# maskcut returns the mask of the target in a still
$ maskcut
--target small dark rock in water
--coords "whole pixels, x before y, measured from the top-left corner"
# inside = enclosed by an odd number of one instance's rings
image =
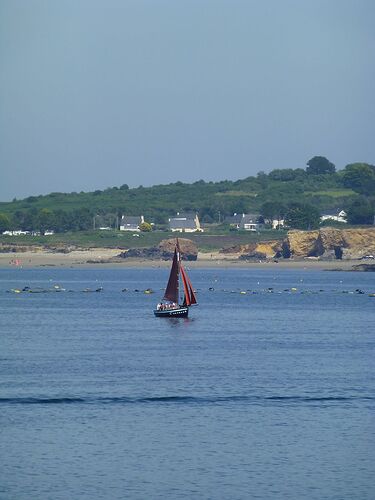
[[[354,271],[371,272],[375,272],[375,264],[361,264],[353,266],[352,270]]]
[[[239,260],[246,260],[244,261],[251,260],[266,260],[267,257],[265,253],[255,251],[250,253],[241,255],[239,256]]]

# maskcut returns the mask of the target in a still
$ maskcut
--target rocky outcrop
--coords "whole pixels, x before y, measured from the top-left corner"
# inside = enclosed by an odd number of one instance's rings
[[[8,244],[0,243],[0,253],[23,253],[31,251],[34,252],[43,251],[45,247],[41,246],[37,246],[13,244]]]
[[[279,240],[272,240],[268,241],[256,242],[250,244],[238,245],[227,248],[221,250],[221,253],[226,254],[238,254],[238,256],[241,260],[262,259],[267,259],[277,257],[281,257],[283,253],[283,242]]]
[[[285,247],[289,249],[290,256],[295,257],[302,257],[315,256],[320,251],[316,249],[319,236],[319,231],[299,231],[293,230],[288,232],[288,234]]]
[[[299,258],[308,257],[319,257],[323,259],[359,259],[366,255],[375,253],[375,228],[359,229],[338,229],[326,227],[315,231],[289,231],[287,238],[284,244],[289,249],[291,257]]]
[[[355,259],[363,257],[370,254],[375,255],[375,228],[371,229],[353,229],[343,230],[344,242],[345,240],[344,258],[348,258]]]
[[[68,245],[64,244],[58,245],[27,245],[14,243],[10,244],[0,243],[0,253],[14,253],[37,252],[43,252],[60,253],[67,254],[73,251],[86,251],[90,249],[88,248],[77,247],[76,245]]]
[[[118,257],[123,258],[134,258],[164,260],[171,260],[175,249],[176,239],[172,239],[162,240],[156,247],[131,249],[121,253]],[[198,248],[191,240],[183,238],[179,238],[179,242],[182,260],[193,261],[197,260]]]

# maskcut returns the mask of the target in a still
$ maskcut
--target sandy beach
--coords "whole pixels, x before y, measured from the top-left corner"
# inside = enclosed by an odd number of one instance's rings
[[[131,258],[118,261],[109,261],[120,253],[121,249],[103,248],[76,250],[67,253],[56,253],[45,250],[18,252],[0,253],[0,269],[23,268],[58,267],[79,268],[116,268],[139,267],[170,267],[170,261]],[[311,270],[350,270],[352,266],[361,263],[357,260],[323,261],[316,259],[305,259],[295,260],[291,259],[269,260],[249,262],[239,260],[237,255],[223,254],[216,252],[210,253],[198,253],[198,261],[190,261],[184,264],[190,268],[210,268],[214,267],[225,268],[253,268],[303,268]]]

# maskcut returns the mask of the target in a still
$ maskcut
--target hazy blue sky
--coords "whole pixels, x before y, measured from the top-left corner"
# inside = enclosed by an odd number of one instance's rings
[[[302,167],[313,155],[325,155],[340,168],[353,161],[375,162],[375,2],[371,0],[163,0],[0,0],[0,201],[56,191],[75,191],[101,189],[126,183],[133,186],[182,181],[236,179],[275,168]]]

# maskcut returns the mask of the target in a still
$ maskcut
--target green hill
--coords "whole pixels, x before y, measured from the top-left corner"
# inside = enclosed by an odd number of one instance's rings
[[[222,221],[225,216],[238,212],[262,214],[265,205],[272,203],[280,206],[284,211],[293,204],[311,205],[320,211],[348,207],[359,197],[365,197],[372,207],[375,195],[375,167],[361,163],[349,165],[342,171],[336,172],[334,166],[323,157],[316,157],[309,161],[307,169],[276,169],[267,174],[261,172],[256,175],[235,181],[207,182],[200,180],[190,184],[179,182],[166,185],[129,189],[126,184],[101,191],[73,193],[52,193],[48,195],[30,196],[24,199],[6,203],[0,203],[0,211],[9,221],[12,228],[33,229],[40,227],[49,227],[59,232],[70,230],[86,230],[92,228],[93,217],[97,215],[112,217],[122,215],[144,215],[146,220],[157,225],[166,224],[168,216],[183,211],[197,211],[202,222],[210,223]],[[317,159],[318,168],[312,162]]]

